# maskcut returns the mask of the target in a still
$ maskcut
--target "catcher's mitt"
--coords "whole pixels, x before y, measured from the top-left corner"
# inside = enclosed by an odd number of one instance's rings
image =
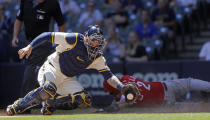
[[[125,100],[126,102],[131,104],[135,103],[136,99],[138,98],[139,92],[138,88],[134,85],[132,84],[128,84],[126,85],[122,88],[121,93],[125,96]],[[128,99],[128,94],[132,94],[133,95],[132,98],[133,99],[129,98]]]

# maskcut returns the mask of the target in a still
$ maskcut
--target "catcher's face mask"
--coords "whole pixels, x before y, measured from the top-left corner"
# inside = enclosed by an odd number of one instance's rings
[[[91,26],[85,34],[86,40],[85,45],[87,48],[88,56],[90,60],[94,60],[97,56],[98,55],[103,53],[103,49],[104,49],[106,43],[106,39],[103,37],[103,33],[102,32],[98,26]]]

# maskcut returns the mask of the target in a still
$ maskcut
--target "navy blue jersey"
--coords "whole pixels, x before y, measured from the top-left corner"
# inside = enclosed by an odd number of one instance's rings
[[[88,57],[87,49],[86,48],[83,41],[83,35],[81,34],[69,33],[71,34],[66,35],[66,40],[68,44],[75,44],[74,47],[73,47],[69,49],[68,48],[63,52],[59,54],[59,59],[61,72],[65,74],[66,76],[70,76],[71,77],[77,75],[82,72],[84,71],[84,69],[88,67],[93,61],[89,60]]]
[[[92,60],[88,58],[87,48],[86,47],[84,43],[84,37],[82,34],[78,33],[71,33],[55,32],[51,32],[53,33],[47,32],[49,33],[44,33],[39,36],[34,40],[31,43],[32,47],[33,46],[39,43],[39,41],[46,41],[51,42],[58,45],[56,48],[56,54],[51,56],[49,61],[56,61],[52,63],[55,65],[53,66],[58,66],[60,67],[56,69],[60,69],[63,74],[69,77],[72,77],[77,75],[84,71],[86,69],[96,69],[104,76],[105,80],[109,78],[113,75],[110,70],[106,63],[106,62],[105,58],[101,55],[99,54],[95,60]]]

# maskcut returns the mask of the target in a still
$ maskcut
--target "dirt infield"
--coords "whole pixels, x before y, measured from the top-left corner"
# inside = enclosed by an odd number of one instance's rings
[[[0,116],[7,116],[7,114],[5,112],[1,111],[0,114]]]
[[[154,107],[128,107],[117,112],[115,113],[193,113],[206,112],[210,113],[210,103],[197,103],[199,102],[193,103],[188,103],[184,102],[186,103],[177,103],[174,105],[169,106],[169,105]],[[92,113],[96,112],[97,109],[93,108],[87,108],[89,109],[85,109],[67,110],[58,110],[53,114],[58,114],[58,115],[62,114],[63,115],[68,114],[66,115],[73,114],[85,114]],[[17,116],[26,116],[37,115],[41,115],[39,109],[35,109],[34,111],[33,109],[31,114],[23,114]],[[0,110],[0,119],[1,117],[5,117],[7,116],[5,112],[5,110]]]
[[[131,111],[138,113],[180,113],[197,112],[210,112],[210,103],[177,103],[174,105],[169,106],[169,105],[166,106],[162,105],[164,106],[154,107],[147,107],[141,108],[137,107],[133,108],[133,110]],[[130,111],[127,111],[125,108],[125,112],[128,112]],[[124,110],[121,111],[124,112]]]

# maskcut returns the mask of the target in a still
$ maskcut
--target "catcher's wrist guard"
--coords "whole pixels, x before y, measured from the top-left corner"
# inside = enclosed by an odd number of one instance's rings
[[[133,104],[136,100],[138,98],[139,92],[138,88],[134,85],[132,84],[128,84],[126,85],[122,88],[121,92],[125,97],[125,101],[128,103]],[[128,93],[129,94],[132,94],[133,96],[133,98],[131,99],[127,98]]]

